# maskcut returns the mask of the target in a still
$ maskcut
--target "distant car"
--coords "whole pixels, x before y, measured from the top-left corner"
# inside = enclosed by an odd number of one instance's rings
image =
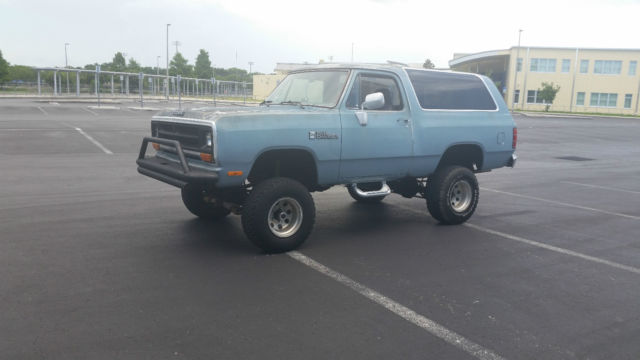
[[[315,207],[310,192],[322,191],[336,185],[344,184],[352,198],[363,203],[377,203],[393,192],[408,198],[425,197],[430,214],[442,224],[461,224],[471,217],[478,203],[479,188],[475,173],[516,164],[517,129],[504,101],[490,79],[474,74],[405,68],[400,66],[342,65],[332,64],[290,73],[259,107],[224,107],[165,112],[153,117],[151,124],[151,137],[144,138],[137,163],[138,172],[182,189],[182,198],[188,210],[204,219],[217,220],[231,213],[240,214],[245,235],[256,245],[267,252],[281,252],[297,248],[310,235],[315,219]],[[152,143],[157,153],[150,157],[145,156],[148,143]]]

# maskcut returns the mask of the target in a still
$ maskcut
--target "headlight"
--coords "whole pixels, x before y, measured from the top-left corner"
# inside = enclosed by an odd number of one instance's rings
[[[212,135],[209,131],[206,135],[206,144],[208,147],[212,147]]]

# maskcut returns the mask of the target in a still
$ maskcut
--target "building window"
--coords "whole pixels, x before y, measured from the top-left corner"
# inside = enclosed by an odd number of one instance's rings
[[[632,96],[632,94],[627,94],[625,95],[624,104],[624,108],[629,109],[631,108]]]
[[[580,73],[588,73],[589,64],[589,60],[581,60],[580,65]]]
[[[517,58],[517,64],[516,68],[517,67],[516,71],[519,72],[522,70],[523,59],[521,58]]]
[[[514,93],[514,98],[513,102],[514,104],[518,104],[519,102],[520,90],[515,90]]]
[[[599,74],[620,74],[622,66],[622,61],[614,60],[596,60],[594,67],[594,73]]]
[[[636,74],[637,61],[633,60],[635,61],[630,61],[629,66],[628,75],[635,76]]]
[[[530,71],[533,72],[555,72],[556,66],[556,59],[540,58],[531,58]]]
[[[585,92],[578,92],[577,95],[576,105],[584,106],[585,96]]]
[[[542,104],[544,103],[542,99],[540,98],[538,98],[538,91],[536,90],[528,90],[527,93],[527,103],[532,104]]]
[[[570,59],[563,59],[562,61],[562,65],[561,72],[566,73],[568,73],[570,70]]]
[[[591,93],[590,106],[595,107],[617,107],[617,94],[613,93]]]

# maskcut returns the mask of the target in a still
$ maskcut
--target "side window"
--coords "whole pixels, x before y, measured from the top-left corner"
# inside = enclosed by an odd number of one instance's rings
[[[402,110],[404,107],[400,90],[397,83],[393,77],[389,76],[374,74],[359,74],[356,78],[347,99],[346,106],[351,109],[359,109],[365,98],[368,94],[380,92],[384,95],[385,101],[385,106],[378,111],[393,111]]]
[[[497,110],[498,108],[486,86],[478,76],[461,73],[445,72],[418,70],[406,69],[421,106],[424,109],[439,110]]]

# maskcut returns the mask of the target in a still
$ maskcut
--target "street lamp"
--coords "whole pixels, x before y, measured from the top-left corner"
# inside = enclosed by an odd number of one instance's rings
[[[515,71],[514,82],[513,95],[515,98],[515,94],[517,86],[518,67],[519,55],[520,47],[521,33],[524,31],[521,29],[519,29],[518,44],[516,59]],[[514,102],[512,102],[514,110],[515,110],[515,105],[518,105],[520,101],[520,97],[524,96],[522,95],[524,94],[519,94],[518,100],[517,104]]]
[[[67,48],[70,44],[69,43],[65,43],[65,68],[68,68]],[[67,92],[69,95],[69,80],[68,71],[64,71],[66,72],[66,78]]]
[[[172,24],[166,24],[166,81],[165,90],[166,98],[168,101],[169,95],[169,26]]]

